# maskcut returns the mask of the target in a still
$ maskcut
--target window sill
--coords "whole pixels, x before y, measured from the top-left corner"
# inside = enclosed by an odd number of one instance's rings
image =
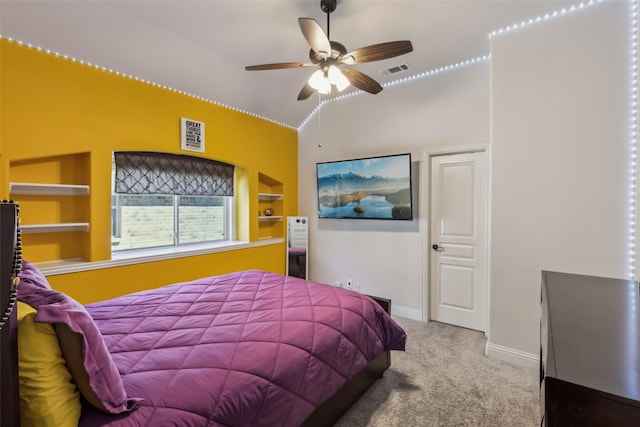
[[[35,263],[35,266],[46,276],[56,275],[101,269],[158,261],[193,256],[257,247],[278,244],[285,242],[283,238],[273,238],[275,239],[262,240],[255,242],[247,242],[237,241],[212,244],[206,244],[188,245],[181,247],[142,250],[123,253],[117,253],[113,255],[112,260],[93,262],[88,262],[77,259],[54,261]]]

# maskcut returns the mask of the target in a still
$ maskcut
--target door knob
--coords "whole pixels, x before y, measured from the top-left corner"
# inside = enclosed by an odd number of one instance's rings
[[[444,251],[444,248],[441,247],[437,244],[433,244],[432,247],[435,251]]]

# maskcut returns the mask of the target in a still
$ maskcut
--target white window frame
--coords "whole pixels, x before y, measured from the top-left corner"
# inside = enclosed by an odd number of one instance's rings
[[[179,221],[177,209],[177,198],[174,198],[174,244],[170,246],[166,246],[147,248],[130,249],[117,251],[111,250],[111,260],[126,260],[138,258],[144,259],[148,257],[164,259],[170,258],[177,254],[195,252],[196,254],[205,251],[205,253],[239,245],[245,245],[246,242],[236,241],[237,233],[236,215],[237,211],[237,195],[233,196],[226,196],[230,198],[225,205],[225,239],[205,242],[191,243],[180,245],[176,245],[177,237],[177,222]],[[115,175],[115,160],[112,155],[111,192],[112,196],[116,194],[114,189]],[[110,214],[112,214],[115,206],[117,216],[120,212],[120,200],[116,198],[116,203],[110,202]],[[119,221],[114,225],[118,230],[118,236],[120,233],[121,222]],[[236,177],[234,173],[234,188],[237,188]],[[110,224],[110,230],[113,230],[113,224]],[[111,215],[111,222],[113,218]]]

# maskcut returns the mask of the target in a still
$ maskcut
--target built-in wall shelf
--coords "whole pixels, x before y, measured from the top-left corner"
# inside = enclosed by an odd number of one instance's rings
[[[23,245],[28,249],[29,260],[33,262],[47,262],[62,259],[90,259],[91,240],[90,221],[92,217],[91,190],[91,154],[87,152],[78,152],[58,156],[40,157],[11,161],[9,165],[7,187],[11,198],[20,205],[21,230],[24,235]]]
[[[62,232],[75,231],[89,232],[89,223],[54,223],[52,224],[46,224],[20,225],[20,229],[23,234],[40,233]]]
[[[10,185],[10,194],[19,195],[44,195],[67,196],[78,196],[89,195],[90,191],[90,187],[86,185],[50,184],[36,183],[12,182]]]
[[[281,194],[267,193],[258,193],[258,199],[263,201],[276,200],[282,200],[283,195]]]
[[[284,216],[260,216],[258,217],[259,221],[282,221],[283,217]]]
[[[262,173],[258,173],[258,190],[257,194],[258,204],[258,239],[261,240],[275,238],[280,238],[284,236],[283,218],[284,214],[284,190],[282,182]]]

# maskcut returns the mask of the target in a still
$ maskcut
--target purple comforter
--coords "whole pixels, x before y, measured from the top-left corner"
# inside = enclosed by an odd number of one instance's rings
[[[276,426],[298,426],[318,407],[371,360],[387,349],[404,350],[405,333],[374,301],[363,295],[344,289],[262,271],[245,271],[177,284],[88,305],[87,309],[97,323],[118,368],[128,395],[145,399],[133,412],[118,416],[102,414],[85,407],[81,426]]]

